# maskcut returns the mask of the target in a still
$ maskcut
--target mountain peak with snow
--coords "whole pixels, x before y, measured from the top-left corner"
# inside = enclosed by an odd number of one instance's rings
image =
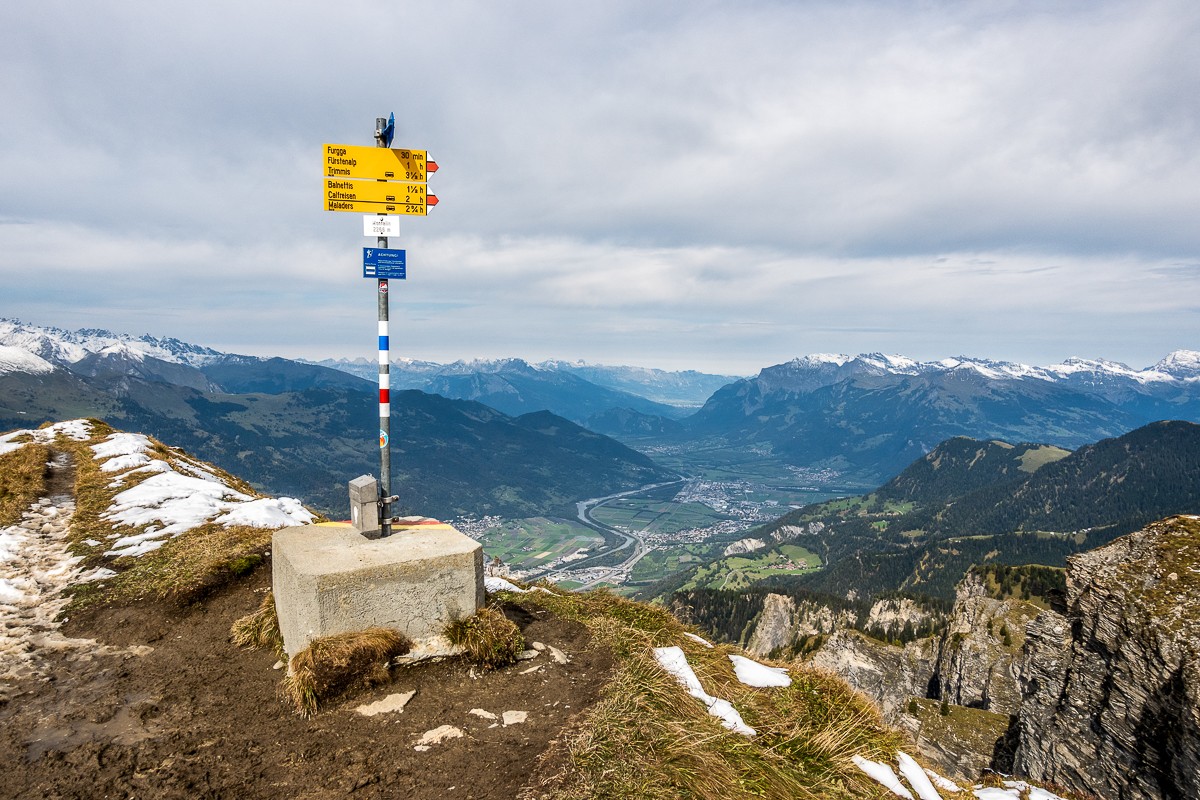
[[[1200,380],[1200,351],[1184,350],[1176,350],[1154,365],[1153,369],[1179,379],[1188,380]]]
[[[46,374],[54,371],[56,367],[44,358],[19,347],[0,344],[0,375],[12,373]]]
[[[203,366],[228,355],[211,348],[192,344],[170,337],[156,337],[146,334],[139,336],[92,328],[70,331],[54,327],[30,325],[15,319],[0,319],[0,344],[18,348],[35,355],[50,363],[65,366],[76,363],[92,354],[103,353],[115,347],[120,355],[134,359],[149,356],[163,361],[191,366]]]

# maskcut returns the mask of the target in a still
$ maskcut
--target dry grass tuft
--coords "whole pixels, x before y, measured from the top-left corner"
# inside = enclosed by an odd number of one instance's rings
[[[524,647],[524,639],[517,625],[495,609],[484,606],[472,617],[453,620],[446,626],[445,635],[453,644],[464,647],[472,660],[482,666],[493,669],[514,663]]]
[[[315,713],[319,704],[354,688],[380,684],[389,681],[388,663],[391,659],[409,652],[412,642],[398,631],[374,626],[364,631],[339,634],[314,640],[291,660],[290,672],[282,682],[280,689],[283,699],[301,715],[307,717]]]
[[[256,611],[235,621],[231,629],[231,640],[236,646],[253,649],[269,649],[281,659],[285,657],[283,638],[279,626],[273,591],[269,591]]]
[[[13,525],[20,521],[22,515],[46,490],[47,463],[50,457],[50,450],[47,446],[29,441],[18,449],[0,456],[0,526]]]

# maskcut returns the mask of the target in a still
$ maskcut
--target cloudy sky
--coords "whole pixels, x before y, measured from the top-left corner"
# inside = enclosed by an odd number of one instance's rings
[[[1200,5],[1193,0],[766,2],[455,2],[104,2],[4,2],[0,18],[0,315],[38,324],[168,335],[234,352],[311,357],[374,355],[375,285],[361,276],[362,215],[323,211],[321,149],[324,143],[371,145],[375,117],[397,114],[396,146],[426,149],[441,167],[428,187],[441,201],[427,218],[401,218],[409,278],[392,286],[393,354],[440,361],[477,357],[561,358],[743,374],[810,352],[894,352],[925,359],[964,354],[1045,364],[1078,354],[1147,366],[1174,349],[1200,349]]]

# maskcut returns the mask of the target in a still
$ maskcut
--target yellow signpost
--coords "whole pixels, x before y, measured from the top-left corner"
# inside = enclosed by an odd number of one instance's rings
[[[394,149],[336,144],[324,144],[323,149],[323,175],[328,178],[353,178],[418,182],[427,183],[427,152],[423,150]]]
[[[371,180],[356,180],[336,178],[324,178],[324,191],[325,210],[337,211],[409,215],[427,215],[426,184]]]

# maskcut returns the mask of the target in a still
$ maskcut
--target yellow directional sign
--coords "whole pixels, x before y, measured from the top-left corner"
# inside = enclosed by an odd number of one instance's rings
[[[338,200],[360,202],[400,204],[426,204],[426,183],[403,183],[387,181],[324,178],[325,201]]]
[[[405,215],[427,215],[427,203],[434,198],[427,197],[425,184],[381,181],[324,178],[324,195],[325,209],[331,211]]]
[[[323,175],[328,178],[352,178],[420,182],[427,182],[427,152],[423,150],[397,149],[336,144],[324,144],[322,159]]]
[[[354,200],[325,199],[325,210],[369,214],[402,215],[423,216],[427,215],[427,203],[386,203]]]

